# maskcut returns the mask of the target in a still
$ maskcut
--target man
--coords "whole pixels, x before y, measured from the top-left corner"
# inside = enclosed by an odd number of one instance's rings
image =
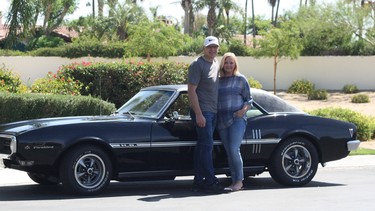
[[[195,174],[194,178],[193,191],[217,192],[221,192],[225,189],[219,185],[217,177],[215,176],[212,157],[213,145],[213,134],[216,123],[217,102],[218,96],[218,71],[219,65],[216,59],[219,47],[219,42],[217,38],[209,35],[204,41],[203,55],[194,60],[189,67],[188,76],[188,93],[191,109],[191,115],[197,131],[197,142],[194,160]]]

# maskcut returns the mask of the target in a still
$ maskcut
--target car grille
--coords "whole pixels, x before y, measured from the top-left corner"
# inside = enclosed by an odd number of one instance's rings
[[[6,154],[10,155],[12,153],[11,148],[11,143],[13,139],[14,141],[14,136],[4,135],[0,135],[0,154]]]

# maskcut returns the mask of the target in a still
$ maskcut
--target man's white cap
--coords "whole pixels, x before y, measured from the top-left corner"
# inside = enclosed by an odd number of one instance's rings
[[[210,45],[215,45],[219,46],[219,42],[217,38],[213,36],[209,36],[205,38],[204,42],[204,46],[206,47]]]

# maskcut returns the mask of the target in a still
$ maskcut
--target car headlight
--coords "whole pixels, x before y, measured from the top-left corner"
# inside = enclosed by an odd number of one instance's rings
[[[15,137],[12,137],[11,139],[10,146],[11,154],[18,152],[17,151],[17,141]]]
[[[17,152],[17,140],[15,136],[6,134],[0,134],[0,154],[5,154],[10,155]]]

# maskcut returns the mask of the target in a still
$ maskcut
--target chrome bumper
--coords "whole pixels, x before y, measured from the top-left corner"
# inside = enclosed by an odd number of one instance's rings
[[[352,140],[347,142],[347,147],[348,151],[352,151],[357,150],[360,144],[360,140]]]

